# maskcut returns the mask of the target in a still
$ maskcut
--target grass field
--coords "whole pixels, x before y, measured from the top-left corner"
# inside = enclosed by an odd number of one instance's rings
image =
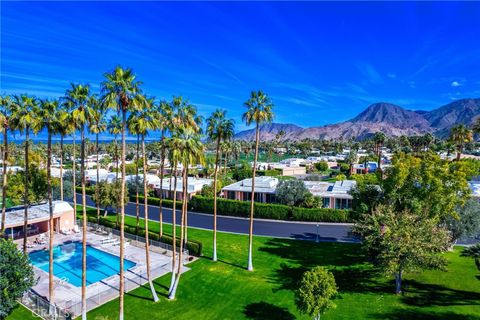
[[[429,271],[406,276],[404,295],[393,295],[394,285],[392,279],[379,274],[365,259],[358,245],[334,243],[317,243],[265,237],[254,237],[254,272],[246,271],[248,236],[218,233],[219,261],[215,263],[211,261],[211,231],[189,229],[189,237],[204,242],[204,256],[188,266],[192,269],[182,276],[176,301],[168,301],[166,297],[170,279],[169,275],[156,280],[155,285],[161,300],[155,304],[151,301],[149,289],[142,287],[127,294],[125,300],[125,319],[286,319],[309,319],[299,314],[294,305],[294,291],[303,272],[316,265],[326,266],[334,273],[340,293],[335,300],[337,308],[326,312],[323,319],[480,319],[480,274],[476,269],[472,259],[460,256],[460,247],[447,254],[449,262],[447,271]],[[118,319],[118,301],[112,301],[88,313],[89,319]],[[126,224],[134,224],[136,219],[127,217]],[[158,230],[158,223],[150,223],[151,229]],[[167,225],[164,230],[169,233],[172,229]],[[8,320],[25,318],[12,316]]]

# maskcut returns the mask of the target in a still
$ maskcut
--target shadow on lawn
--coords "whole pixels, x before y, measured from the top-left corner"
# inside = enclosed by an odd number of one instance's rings
[[[438,306],[457,306],[476,305],[480,305],[480,293],[476,292],[453,289],[440,285],[423,283],[413,280],[409,280],[405,282],[405,289],[407,295],[402,296],[401,300],[406,304],[417,307]]]
[[[269,320],[267,319],[276,320],[294,320],[295,316],[288,311],[288,309],[276,306],[272,304],[264,302],[260,302],[256,303],[252,303],[246,306],[243,312],[247,318],[254,320]]]
[[[378,319],[401,320],[409,319],[407,320],[480,320],[480,317],[471,315],[462,315],[452,312],[433,312],[423,311],[420,309],[411,310],[407,310],[403,309],[403,310],[394,311],[385,313],[371,314],[369,318]]]

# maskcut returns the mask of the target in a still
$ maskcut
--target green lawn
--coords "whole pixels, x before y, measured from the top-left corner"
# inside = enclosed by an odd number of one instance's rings
[[[316,265],[326,266],[334,273],[340,293],[335,301],[338,307],[327,312],[321,319],[480,319],[480,273],[476,269],[472,259],[460,256],[460,247],[447,254],[449,263],[447,272],[431,271],[406,276],[405,295],[393,295],[394,285],[392,279],[378,274],[365,259],[358,245],[334,243],[319,243],[262,237],[254,237],[254,272],[246,271],[248,236],[218,233],[219,263],[211,262],[211,231],[189,229],[189,237],[204,242],[204,256],[188,266],[192,269],[182,276],[176,300],[171,302],[166,299],[170,275],[155,280],[155,285],[161,300],[155,304],[151,301],[149,289],[142,287],[128,293],[125,299],[125,319],[132,319],[296,319],[309,319],[297,312],[294,303],[294,291],[303,272]],[[88,313],[88,319],[118,319],[118,301],[112,301]],[[18,308],[10,319],[22,319]],[[135,224],[135,218],[126,217],[126,224]],[[158,224],[150,222],[151,230],[158,230]],[[171,227],[165,224],[165,232],[170,233]]]

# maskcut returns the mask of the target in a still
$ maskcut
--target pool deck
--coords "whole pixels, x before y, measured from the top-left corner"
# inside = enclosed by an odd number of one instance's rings
[[[134,243],[132,242],[125,246],[124,254],[125,258],[136,263],[136,265],[125,272],[125,293],[147,283],[145,259],[145,249],[143,243]],[[62,279],[54,277],[54,302],[58,307],[71,313],[72,315],[77,316],[81,314],[81,287],[77,287]],[[118,297],[119,275],[117,274],[87,286],[87,311],[95,308],[109,301]],[[150,265],[152,280],[171,272],[171,252],[160,248],[151,247],[150,254]],[[87,244],[100,250],[119,256],[120,246],[111,244],[103,244],[102,241],[108,236],[98,234],[91,232],[87,232]],[[34,266],[35,277],[39,282],[31,289],[39,295],[45,298],[48,298],[49,280],[48,273]],[[69,242],[82,242],[82,237],[81,233],[74,233],[69,235],[56,234],[54,240],[54,246]],[[43,245],[37,245],[32,248],[29,248],[29,252],[48,249],[48,238],[47,243]],[[184,266],[182,272],[190,270]]]

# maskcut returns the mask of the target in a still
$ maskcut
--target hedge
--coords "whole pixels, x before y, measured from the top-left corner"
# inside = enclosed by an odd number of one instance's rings
[[[203,244],[201,242],[194,240],[188,240],[186,246],[189,254],[197,257],[201,256],[203,248]],[[173,237],[168,235],[164,235],[159,239],[159,234],[149,231],[149,238],[152,240],[159,241],[166,244],[173,245]],[[140,227],[137,234],[136,230],[136,226],[126,225],[125,224],[124,229],[125,232],[143,237],[145,237],[145,229]],[[115,229],[120,229],[116,226],[116,222],[110,220],[103,217],[100,217],[99,223],[107,227]],[[88,216],[88,221],[93,223],[97,223],[97,216]],[[178,237],[176,240],[177,247],[181,246],[180,245],[180,240]]]
[[[259,218],[281,220],[308,221],[319,222],[351,222],[350,212],[347,210],[341,210],[325,208],[308,208],[294,207],[278,204],[255,203],[255,217]],[[250,213],[250,201],[245,201],[233,200],[218,198],[217,203],[218,213],[222,215],[245,217],[249,217]],[[192,198],[189,203],[189,210],[193,210],[198,212],[213,213],[213,198],[209,198],[197,195]]]
[[[325,208],[311,208],[292,207],[292,219],[296,221],[301,221],[324,222],[351,222],[350,210],[344,210]]]
[[[86,193],[87,195],[91,195],[95,194],[95,187],[93,186],[88,187],[84,188],[86,189]],[[76,186],[76,192],[78,193],[82,193],[82,187],[80,186]]]
[[[160,202],[160,199],[155,197],[148,197],[148,204],[151,205],[159,206]],[[164,207],[173,208],[173,200],[167,199],[163,199],[162,202],[162,206]],[[181,200],[176,202],[176,206],[177,210],[182,208],[182,204]],[[144,203],[144,197],[143,195],[139,195],[139,203],[142,204]],[[134,195],[130,196],[130,202],[136,202],[136,197],[137,196]]]

